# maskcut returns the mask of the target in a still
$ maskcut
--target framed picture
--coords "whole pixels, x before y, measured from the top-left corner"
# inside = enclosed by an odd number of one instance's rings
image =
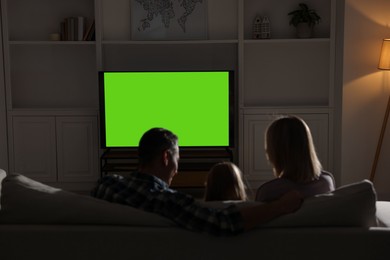
[[[131,0],[131,18],[132,40],[176,40],[207,39],[207,0]]]

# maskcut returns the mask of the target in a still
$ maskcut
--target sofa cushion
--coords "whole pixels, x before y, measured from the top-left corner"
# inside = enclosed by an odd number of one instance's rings
[[[38,182],[19,174],[10,174],[3,180],[1,201],[2,207],[0,211],[0,224],[105,224],[120,225],[143,226],[174,226],[173,222],[168,219],[155,214],[139,210],[128,206],[116,204],[86,196],[64,191]]]
[[[268,227],[283,226],[342,226],[347,227],[351,226],[360,227],[366,227],[377,226],[376,217],[376,193],[372,183],[367,180],[363,180],[363,181],[343,186],[331,192],[314,196],[305,200],[301,208],[295,212],[278,218],[264,225]]]
[[[323,226],[366,227],[377,226],[376,217],[376,193],[371,182],[367,180],[340,187],[332,192],[317,195],[306,199],[303,203],[300,209],[293,213],[282,216],[263,225],[263,227],[296,227],[303,226],[307,227],[314,226]],[[234,203],[240,207],[252,205],[257,202],[205,202],[205,205],[217,208],[225,207]]]

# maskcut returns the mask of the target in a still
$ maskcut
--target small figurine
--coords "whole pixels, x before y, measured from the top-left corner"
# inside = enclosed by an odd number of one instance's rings
[[[254,20],[253,24],[252,33],[252,38],[255,39],[260,39],[261,37],[261,28],[262,18],[258,15],[257,15]]]
[[[270,31],[270,22],[268,17],[266,16],[264,16],[261,21],[261,39],[269,39],[271,38]]]

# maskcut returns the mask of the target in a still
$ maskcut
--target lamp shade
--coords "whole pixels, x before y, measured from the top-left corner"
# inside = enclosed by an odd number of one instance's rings
[[[390,70],[390,39],[383,39],[383,40],[380,57],[379,62],[378,69],[386,70]]]

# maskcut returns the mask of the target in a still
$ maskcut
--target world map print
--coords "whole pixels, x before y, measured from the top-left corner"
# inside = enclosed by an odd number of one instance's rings
[[[139,22],[138,31],[142,32],[152,28],[152,22],[156,19],[161,19],[161,22],[165,28],[170,28],[172,20],[176,21],[184,34],[186,31],[186,23],[188,18],[194,11],[199,5],[203,4],[203,0],[139,0],[135,0],[138,4],[142,5],[142,9],[146,11],[146,17],[142,18]],[[179,5],[179,10],[173,6],[178,3]]]

